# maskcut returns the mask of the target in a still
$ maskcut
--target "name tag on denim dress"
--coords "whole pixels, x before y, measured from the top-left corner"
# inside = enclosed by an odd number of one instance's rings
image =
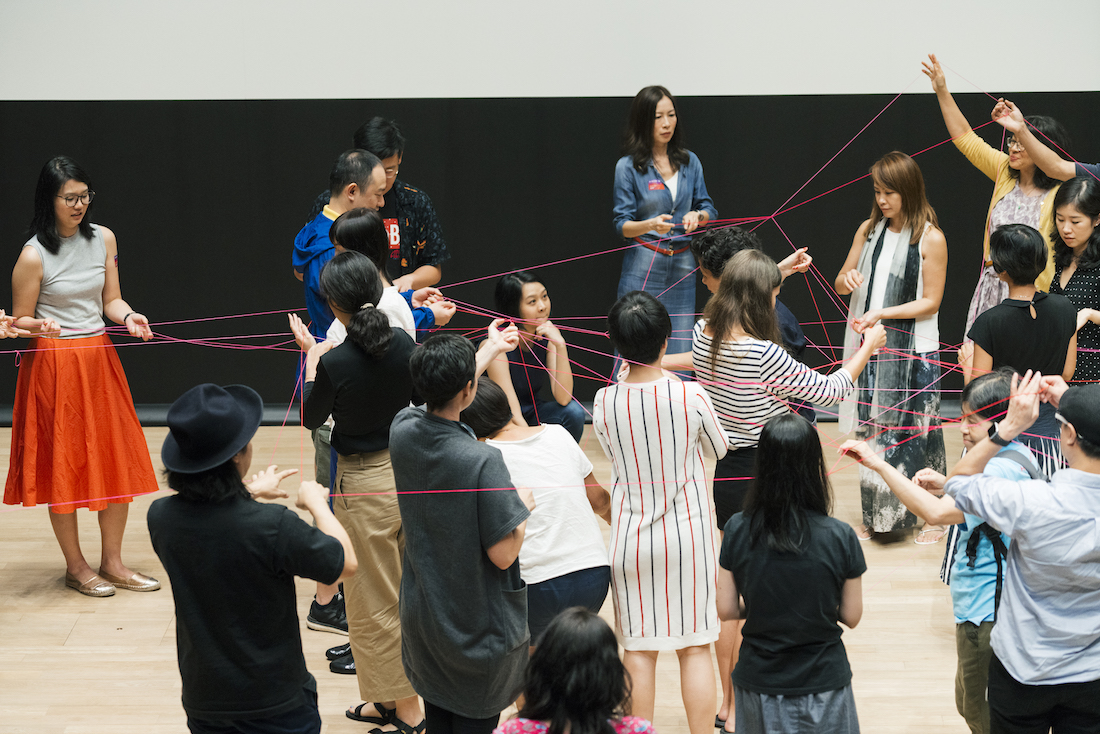
[[[648,183],[648,190],[652,191],[659,190],[663,190],[666,188],[663,181],[659,180],[649,180]]]

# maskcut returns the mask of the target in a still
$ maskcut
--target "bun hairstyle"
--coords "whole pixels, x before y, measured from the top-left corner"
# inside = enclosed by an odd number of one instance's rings
[[[60,237],[58,233],[55,211],[55,198],[67,182],[71,180],[87,185],[90,191],[93,187],[91,180],[84,170],[72,159],[67,156],[57,156],[47,161],[41,170],[35,192],[33,217],[27,235],[37,237],[40,244],[52,254],[57,254],[60,248]],[[85,206],[85,214],[78,228],[83,238],[92,239],[93,229],[89,217],[92,201]]]
[[[323,296],[333,308],[351,315],[347,328],[348,340],[372,357],[382,357],[388,349],[393,333],[387,315],[376,308],[383,291],[378,270],[365,255],[351,250],[336,255],[323,268],[320,275],[320,288]]]
[[[734,327],[738,327],[754,338],[783,345],[771,293],[782,283],[782,277],[776,263],[762,251],[754,249],[745,249],[730,258],[722,270],[718,289],[705,306],[704,316],[713,335],[710,358],[710,371],[716,374],[718,357],[722,342],[728,340]]]
[[[356,208],[341,214],[332,224],[329,235],[330,241],[346,250],[358,252],[367,256],[380,272],[384,274],[389,250],[387,237],[381,216],[374,210],[363,208]]]

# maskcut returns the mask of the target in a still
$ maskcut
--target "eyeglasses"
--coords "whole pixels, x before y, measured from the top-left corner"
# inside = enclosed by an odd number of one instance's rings
[[[62,196],[58,195],[56,198],[60,198],[64,200],[65,205],[71,208],[76,206],[77,200],[84,205],[87,205],[91,202],[95,195],[94,191],[90,190],[82,194],[73,194]]]
[[[1011,136],[1006,139],[1006,148],[1010,149],[1015,148],[1020,150],[1024,150],[1024,145],[1015,137]]]

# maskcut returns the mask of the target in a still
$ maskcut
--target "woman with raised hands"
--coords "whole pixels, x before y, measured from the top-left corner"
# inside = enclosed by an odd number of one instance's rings
[[[1059,182],[1037,167],[1024,146],[1013,136],[1007,140],[1007,153],[991,146],[975,133],[948,90],[943,70],[935,55],[930,55],[928,62],[922,62],[923,72],[931,81],[948,131],[956,148],[977,168],[995,183],[984,228],[982,270],[967,315],[964,333],[968,333],[978,315],[1007,298],[1007,287],[998,277],[992,266],[989,250],[990,235],[997,227],[1007,224],[1026,224],[1045,234],[1049,231],[1053,218],[1053,198]],[[1062,148],[1066,147],[1066,135],[1062,126],[1050,117],[1032,116],[1027,121],[1046,138]],[[1050,287],[1054,266],[1052,257],[1036,282],[1038,288],[1045,291]],[[960,363],[967,364],[971,361],[972,343],[967,336],[959,355]]]
[[[388,316],[377,307],[384,293],[377,269],[365,255],[349,251],[335,255],[320,273],[320,289],[334,315],[347,330],[347,340],[335,348],[332,341],[317,342],[308,352],[303,380],[303,423],[310,430],[334,417],[331,444],[338,454],[336,479],[332,491],[335,515],[347,531],[360,564],[357,573],[347,581],[345,593],[349,641],[363,703],[345,712],[350,719],[379,725],[381,731],[418,734],[424,730],[424,713],[402,666],[400,622],[398,608],[404,538],[389,451],[389,427],[398,412],[409,406],[413,391],[408,363],[416,344],[403,328],[391,326]]]
[[[127,568],[120,555],[131,498],[159,489],[125,375],[110,337],[105,333],[103,316],[125,326],[131,335],[146,341],[154,336],[145,316],[133,310],[121,295],[116,237],[112,231],[87,219],[95,195],[88,175],[73,159],[59,155],[43,165],[37,185],[30,240],[24,245],[12,273],[13,320],[3,328],[7,335],[35,337],[20,364],[13,413],[11,458],[4,498],[5,504],[49,505],[51,523],[66,562],[65,585],[91,597],[112,596],[117,590],[152,591],[160,588],[159,581]],[[98,573],[91,568],[80,547],[76,508],[87,508],[97,513],[103,543]]]
[[[946,472],[945,448],[940,427],[938,382],[940,378],[938,313],[944,290],[947,266],[947,245],[935,213],[927,199],[921,170],[909,156],[896,150],[882,157],[869,169],[875,190],[871,216],[860,225],[834,285],[837,294],[850,296],[848,320],[854,329],[845,337],[845,356],[854,354],[860,346],[856,333],[885,321],[887,353],[873,360],[858,380],[858,399],[845,401],[841,413],[841,432],[853,431],[883,452],[890,465],[912,472],[925,466]],[[856,529],[861,538],[915,526],[917,518],[906,510],[875,473],[861,469],[862,528]],[[938,542],[944,534],[941,528],[926,527],[915,541],[921,544]]]
[[[573,375],[568,353],[568,344],[558,327],[550,320],[551,302],[547,288],[536,274],[526,271],[516,271],[499,278],[495,291],[495,308],[498,315],[512,319],[519,328],[520,347],[508,353],[508,360],[490,363],[487,375],[507,393],[516,425],[561,424],[578,443],[583,435],[586,411],[573,397]]]

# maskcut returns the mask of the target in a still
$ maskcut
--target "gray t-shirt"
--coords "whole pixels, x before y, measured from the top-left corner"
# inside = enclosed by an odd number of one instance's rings
[[[466,426],[430,414],[419,408],[406,408],[395,417],[390,431],[390,451],[405,539],[405,548],[400,598],[403,661],[406,675],[417,693],[430,703],[467,718],[493,717],[513,702],[521,691],[528,655],[527,596],[518,561],[504,571],[494,566],[486,551],[507,536],[530,514],[515,490],[500,451],[477,441]]]

